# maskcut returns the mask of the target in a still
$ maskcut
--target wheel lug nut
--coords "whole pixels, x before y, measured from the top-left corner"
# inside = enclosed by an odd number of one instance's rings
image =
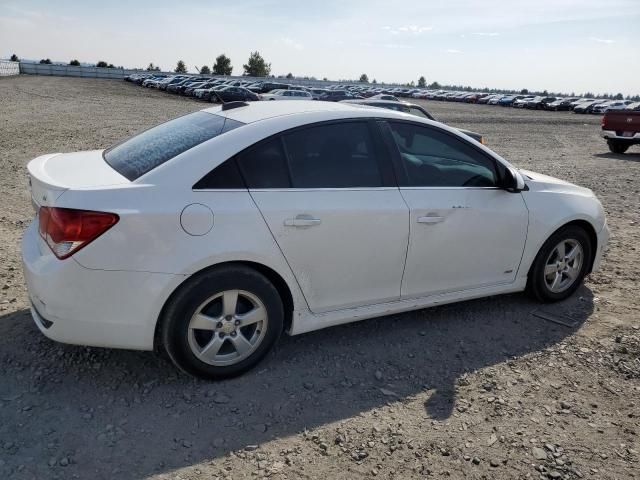
[[[220,338],[224,338],[225,334],[222,332],[220,332],[219,335]]]
[[[230,321],[232,320],[232,316],[231,315],[227,315],[225,318],[226,321]]]
[[[231,336],[234,337],[236,336],[236,332],[234,330],[232,333],[231,331]]]
[[[238,320],[236,320],[235,323],[236,326],[239,326],[240,325],[240,321]]]
[[[217,322],[216,327],[218,328],[222,328],[223,325],[222,322]]]

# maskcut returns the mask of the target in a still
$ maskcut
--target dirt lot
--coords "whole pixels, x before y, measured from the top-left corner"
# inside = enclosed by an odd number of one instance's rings
[[[171,365],[151,353],[95,349],[56,344],[43,337],[31,321],[21,272],[19,246],[21,233],[33,215],[24,167],[31,158],[44,153],[104,147],[130,133],[204,106],[200,103],[116,81],[22,76],[0,80],[0,478],[122,479],[303,478],[350,479],[367,478],[624,479],[640,477],[640,298],[639,294],[640,150],[634,147],[629,155],[611,155],[599,135],[599,117],[425,101],[427,108],[442,121],[484,133],[490,146],[517,165],[593,188],[606,208],[612,237],[602,271],[593,275],[573,298],[561,304],[540,306],[517,294],[372,320],[285,339],[258,369],[240,378],[220,383],[204,383],[178,374]],[[539,310],[562,318],[569,326],[546,321],[531,314]]]

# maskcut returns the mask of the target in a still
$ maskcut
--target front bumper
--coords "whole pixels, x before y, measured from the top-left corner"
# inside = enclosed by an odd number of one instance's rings
[[[148,350],[153,349],[155,327],[161,308],[172,291],[184,280],[184,276],[158,273],[94,270],[83,267],[72,258],[59,260],[51,253],[38,234],[36,221],[32,223],[25,232],[22,243],[23,270],[32,307],[31,312],[35,322],[42,333],[53,340],[65,343],[103,347]]]
[[[603,227],[597,236],[597,250],[594,257],[594,260],[591,271],[595,272],[600,270],[603,257],[605,251],[607,246],[610,235],[610,232],[606,220]]]

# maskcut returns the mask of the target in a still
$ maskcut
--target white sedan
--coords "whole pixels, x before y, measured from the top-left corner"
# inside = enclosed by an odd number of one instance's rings
[[[260,95],[262,100],[310,100],[313,98],[311,93],[301,90],[289,90],[277,89],[265,94]]]
[[[181,370],[207,379],[238,375],[256,364],[270,349],[283,331],[293,335],[348,322],[462,300],[525,290],[542,302],[562,300],[573,294],[588,273],[598,269],[609,234],[602,206],[590,190],[551,177],[519,170],[489,149],[446,125],[404,113],[345,104],[310,102],[233,102],[186,115],[145,131],[106,150],[43,155],[28,164],[36,217],[23,236],[22,253],[33,318],[41,331],[53,340],[75,344],[147,350],[162,347]]]

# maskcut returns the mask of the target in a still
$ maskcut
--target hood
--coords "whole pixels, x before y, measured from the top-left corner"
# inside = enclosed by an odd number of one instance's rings
[[[560,179],[542,174],[526,170],[520,170],[529,189],[533,191],[551,191],[556,192],[571,193],[588,197],[595,197],[594,193],[588,188],[578,186]]]

